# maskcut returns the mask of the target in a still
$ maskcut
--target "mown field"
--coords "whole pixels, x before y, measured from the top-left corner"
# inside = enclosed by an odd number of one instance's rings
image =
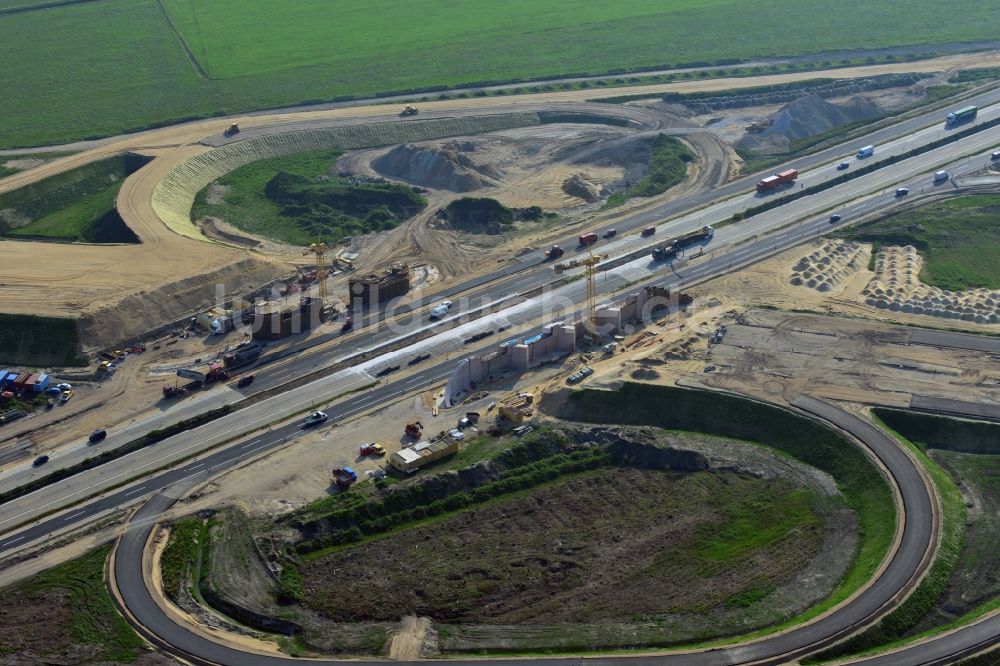
[[[867,242],[877,242],[883,245],[913,245],[925,259],[920,278],[926,284],[954,291],[970,288],[1000,289],[1000,262],[996,261],[1000,253],[1000,195],[974,195],[935,203],[878,220],[870,224],[846,229],[840,235],[845,238]]]
[[[595,0],[511,1],[503,3],[375,0],[296,0],[292,2],[195,0],[113,0],[2,14],[4,8],[32,4],[32,0],[2,0],[0,7],[0,61],[18,64],[8,69],[0,105],[0,146],[50,144],[176,121],[183,118],[336,98],[575,74],[598,74],[690,64],[711,64],[775,56],[900,46],[937,44],[994,38],[1000,28],[1000,17],[989,0],[957,0],[949,5],[947,22],[940,19],[940,4],[929,0],[910,0],[905,11],[891,4],[849,0],[779,0],[750,7],[735,0],[677,0],[666,6],[658,0],[603,4]]]

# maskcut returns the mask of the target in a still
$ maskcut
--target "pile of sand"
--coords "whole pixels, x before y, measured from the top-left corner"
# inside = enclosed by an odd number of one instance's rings
[[[864,252],[860,244],[836,240],[822,241],[814,251],[798,260],[792,268],[790,283],[794,286],[802,286],[825,293],[831,291],[861,269]]]
[[[737,143],[740,149],[764,153],[787,152],[794,141],[826,132],[834,128],[875,117],[881,114],[879,107],[871,100],[861,97],[853,97],[844,104],[833,104],[816,95],[809,95],[795,100],[784,106],[773,116],[771,126],[757,134],[748,134]]]
[[[923,259],[913,246],[899,247],[882,247],[876,259],[874,277],[862,292],[868,305],[892,311],[986,324],[1000,324],[1000,291],[985,289],[977,289],[954,292],[922,284],[919,279]]]
[[[388,177],[402,180],[426,187],[457,192],[468,192],[494,185],[501,176],[492,166],[485,164],[478,164],[465,153],[475,149],[475,145],[470,142],[463,142],[453,148],[467,148],[465,150],[437,148],[410,144],[399,145],[372,161],[372,165],[379,173]]]

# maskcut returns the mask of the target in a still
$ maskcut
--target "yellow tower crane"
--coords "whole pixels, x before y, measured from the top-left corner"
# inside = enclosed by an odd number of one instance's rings
[[[596,266],[606,255],[600,255],[596,256],[591,252],[588,258],[580,260],[580,264],[585,265],[585,275],[587,283],[586,317],[587,317],[586,326],[587,330],[593,335],[596,331]]]
[[[317,279],[319,286],[319,297],[325,302],[327,294],[326,284],[325,259],[325,255],[328,250],[328,246],[323,241],[319,241],[311,244],[305,254],[311,253],[315,255],[317,266]]]

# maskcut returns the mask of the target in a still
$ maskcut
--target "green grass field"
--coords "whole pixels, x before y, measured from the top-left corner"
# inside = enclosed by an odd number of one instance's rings
[[[335,150],[316,150],[254,162],[225,175],[198,193],[192,212],[193,219],[209,216],[216,217],[248,232],[297,245],[307,245],[319,238],[330,241],[374,231],[391,229],[423,207],[426,202],[408,186],[371,183],[344,186],[338,182],[333,167],[339,152]]]
[[[944,289],[958,291],[969,288],[1000,288],[1000,263],[996,260],[1000,252],[1000,196],[994,195],[968,196],[932,204],[910,211],[887,217],[870,224],[848,228],[840,236],[865,242],[878,242],[882,245],[914,245],[925,259],[920,278],[924,283]]]
[[[482,82],[534,79],[561,75],[614,73],[667,66],[742,61],[768,56],[992,39],[1000,28],[1000,15],[989,0],[956,0],[949,5],[947,22],[941,20],[939,2],[912,0],[905,12],[890,4],[850,0],[780,0],[751,7],[735,0],[639,0],[627,3],[602,3],[595,0],[510,0],[504,3],[377,0],[294,0],[290,2],[197,0],[102,0],[95,2],[0,15],[0,61],[18,65],[8,69],[0,105],[0,146],[49,144],[165,123],[185,118],[344,97],[422,90]],[[0,0],[2,8],[34,4],[33,0]]]

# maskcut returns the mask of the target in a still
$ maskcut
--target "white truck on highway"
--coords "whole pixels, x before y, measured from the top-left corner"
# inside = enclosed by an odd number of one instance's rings
[[[857,152],[856,157],[860,159],[872,156],[874,153],[875,148],[873,145],[869,145],[862,148]]]

